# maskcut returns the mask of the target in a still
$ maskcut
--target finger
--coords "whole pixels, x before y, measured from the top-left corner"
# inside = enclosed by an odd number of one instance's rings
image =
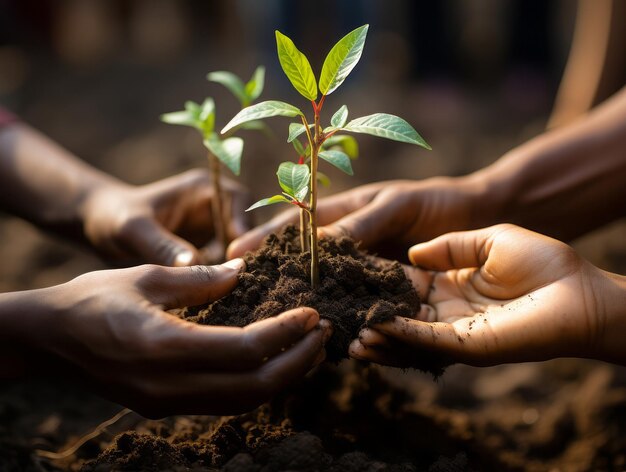
[[[428,271],[402,264],[402,267],[408,280],[410,281],[417,292],[421,300],[427,300],[433,279],[433,273]]]
[[[413,264],[421,267],[439,271],[472,267],[480,267],[487,260],[493,236],[499,231],[497,226],[473,231],[447,233],[428,242],[415,245],[409,249],[409,258]]]
[[[245,269],[245,262],[241,259],[235,259],[218,266],[209,266],[199,265],[188,267],[178,267],[142,266],[136,270],[144,271],[143,276],[138,279],[137,284],[151,302],[162,305],[169,309],[196,305],[210,301],[214,301],[230,293],[237,284],[237,275]]]
[[[399,352],[400,348],[395,350],[391,346],[371,345],[368,346],[362,343],[357,339],[350,344],[348,353],[351,358],[359,360],[371,362],[383,365],[395,367],[410,367],[414,365],[411,363],[412,357],[408,357]]]
[[[391,196],[381,193],[371,202],[325,226],[322,226],[319,230],[320,237],[333,237],[348,236],[361,243],[364,248],[375,246],[378,242],[383,241],[395,235],[399,226],[397,219],[401,216],[394,209],[394,201]]]
[[[239,414],[250,410],[268,400],[285,387],[303,376],[320,362],[324,352],[325,331],[319,328],[311,331],[294,346],[262,365],[259,369],[243,372],[174,373],[164,372],[155,376],[142,374],[135,378],[130,392],[109,394],[123,404],[128,404],[142,415],[153,418],[157,418],[174,414],[202,414],[225,415]],[[111,381],[107,387],[111,390]]]
[[[187,369],[212,369],[218,371],[244,371],[257,368],[269,359],[287,350],[310,332],[318,327],[319,314],[311,308],[298,308],[284,313],[278,316],[254,323],[244,328],[217,326],[205,326],[181,320],[170,320],[169,324],[159,332],[155,328],[154,340],[149,358],[152,363],[162,366],[172,365],[180,367],[182,362]]]
[[[149,263],[171,266],[189,266],[197,263],[199,256],[197,250],[192,244],[168,231],[152,218],[136,218],[125,224],[121,231],[120,240],[126,247]]]
[[[266,236],[271,233],[279,230],[284,226],[288,224],[293,224],[299,221],[299,210],[295,209],[290,209],[278,215],[266,223],[257,227],[241,236],[230,243],[227,250],[227,258],[241,257],[248,251],[252,251],[258,248]]]
[[[387,337],[379,332],[375,331],[376,330],[365,328],[359,333],[358,340],[363,346],[368,347],[391,347],[391,343]]]

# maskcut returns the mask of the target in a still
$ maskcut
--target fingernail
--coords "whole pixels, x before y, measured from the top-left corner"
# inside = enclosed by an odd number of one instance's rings
[[[176,255],[174,263],[175,266],[180,267],[189,266],[193,260],[194,258],[194,254],[190,251],[183,251]]]
[[[243,259],[239,258],[235,258],[235,259],[230,260],[222,264],[222,266],[242,272],[245,270],[246,266],[245,262]]]
[[[319,318],[320,317],[315,316],[307,310],[306,313],[308,313],[308,318],[307,318],[305,323],[304,324],[304,330],[307,332],[311,330],[318,324]]]
[[[321,320],[319,324],[320,324],[320,326],[323,331],[323,339],[322,341],[325,346],[332,336],[333,332],[332,325],[328,320]]]
[[[361,352],[362,354],[362,352],[365,348],[360,342],[357,338],[350,343],[348,350],[348,353],[350,357],[358,359],[363,359]]]

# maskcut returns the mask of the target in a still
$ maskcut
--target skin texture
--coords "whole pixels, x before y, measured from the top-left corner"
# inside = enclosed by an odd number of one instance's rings
[[[172,414],[235,414],[254,408],[303,375],[325,358],[324,344],[330,335],[329,327],[313,309],[302,308],[241,328],[203,326],[185,321],[163,310],[202,303],[222,297],[235,288],[237,273],[245,267],[240,258],[220,266],[198,266],[179,268],[145,265],[132,268],[88,273],[62,285],[44,289],[0,295],[0,352],[4,377],[28,374],[45,375],[82,382],[104,395],[149,417],[160,417]]]
[[[145,262],[166,265],[184,266],[199,263],[199,248],[214,238],[211,210],[213,191],[208,170],[194,170],[143,186],[128,185],[89,166],[58,145],[25,124],[14,123],[0,129],[0,202],[4,208],[37,224],[79,238],[84,238],[110,260],[123,264]],[[227,232],[230,240],[241,234],[248,228],[247,216],[244,211],[250,203],[247,193],[240,185],[226,180],[223,186],[227,196],[225,207],[232,220]]]
[[[179,267],[145,266],[86,274],[62,285],[38,290],[0,294],[0,380],[30,375],[83,382],[94,390],[148,417],[159,417],[171,414],[235,414],[254,408],[325,359],[324,343],[330,335],[329,327],[314,310],[302,307],[244,328],[206,327],[184,321],[164,310],[203,303],[223,297],[233,289],[244,264],[240,258],[221,266],[194,266],[200,256],[196,248],[210,241],[214,234],[210,213],[213,191],[207,171],[194,170],[144,186],[130,186],[83,163],[68,152],[25,124],[13,123],[0,129],[0,198],[3,208],[46,228],[84,238],[110,259],[127,264],[139,261]],[[230,240],[248,229],[244,210],[249,204],[246,194],[239,185],[226,181],[222,184],[227,194],[226,213],[234,215],[228,233]]]
[[[515,362],[537,361],[566,356],[593,358],[626,364],[626,348],[620,335],[626,326],[626,278],[602,271],[581,258],[567,244],[512,225],[505,224],[474,231],[451,233],[412,247],[409,252],[410,259],[420,269],[413,269],[413,277],[426,304],[415,319],[397,317],[393,320],[362,331],[350,347],[350,355],[355,358],[388,365],[406,367],[419,364],[419,358],[436,355],[451,363],[459,362],[477,366],[484,366]]]
[[[568,126],[542,135],[511,151],[489,166],[470,175],[458,178],[434,178],[421,181],[394,181],[365,185],[320,201],[318,207],[321,235],[335,236],[346,234],[361,242],[363,247],[388,256],[403,254],[411,244],[422,242],[451,231],[476,229],[500,223],[513,223],[564,240],[570,240],[626,214],[626,138],[626,89],[623,89],[587,116]],[[238,257],[259,245],[264,236],[287,223],[297,223],[297,212],[290,210],[232,242],[228,252],[229,257]]]

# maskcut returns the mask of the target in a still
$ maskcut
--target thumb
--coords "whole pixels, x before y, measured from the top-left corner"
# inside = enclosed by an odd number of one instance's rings
[[[199,257],[198,251],[192,244],[170,232],[153,219],[147,218],[139,218],[128,224],[124,229],[121,239],[124,245],[148,263],[170,266],[188,266],[198,263]]]
[[[142,266],[146,273],[138,282],[139,287],[146,291],[148,297],[152,302],[163,305],[167,309],[198,305],[211,301],[217,300],[231,292],[237,284],[237,275],[245,269],[245,262],[241,259],[234,259],[221,265],[211,266],[198,265],[189,267],[178,267]]]
[[[410,260],[414,265],[433,270],[441,271],[482,266],[487,260],[492,244],[493,238],[498,231],[498,226],[472,231],[456,232],[445,234],[427,242],[415,245],[409,249],[408,254]]]
[[[394,203],[384,196],[376,198],[361,208],[342,217],[330,224],[319,228],[318,233],[320,237],[333,237],[348,236],[356,241],[361,242],[362,246],[366,248],[375,246],[379,242],[394,236],[398,225],[395,220],[398,214],[394,210]]]

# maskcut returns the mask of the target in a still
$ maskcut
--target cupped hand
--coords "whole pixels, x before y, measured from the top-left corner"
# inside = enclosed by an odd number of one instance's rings
[[[34,345],[54,356],[58,376],[70,372],[104,395],[149,417],[160,417],[172,414],[234,414],[252,409],[306,373],[326,356],[323,346],[330,333],[327,322],[319,322],[319,314],[313,309],[299,308],[242,328],[198,325],[179,318],[163,310],[204,303],[224,296],[235,287],[238,271],[243,269],[243,261],[238,259],[220,266],[198,266],[175,268],[145,265],[133,268],[88,273],[62,285],[43,290],[48,306],[56,307],[53,316],[45,317],[36,326],[38,338],[30,338]]]
[[[419,287],[425,304],[416,319],[396,318],[363,331],[350,347],[351,357],[394,366],[411,366],[427,364],[428,356],[451,363],[459,362],[477,366],[493,365],[502,363],[544,360],[560,356],[598,357],[607,352],[605,335],[607,315],[601,296],[608,281],[604,273],[581,258],[567,244],[512,225],[499,225],[475,231],[451,233],[411,248],[409,254],[411,261],[422,269],[414,269],[417,278],[430,280],[429,284]]]
[[[489,213],[484,204],[479,215],[474,210],[481,187],[478,177],[446,178],[439,177],[421,181],[396,180],[369,184],[320,200],[318,204],[319,234],[323,237],[349,236],[360,242],[362,247],[392,258],[404,255],[411,244],[430,239],[441,234],[460,229],[468,229],[480,226],[478,221]],[[290,223],[297,223],[299,216],[298,209],[291,209],[280,214],[268,222],[239,237],[230,244],[228,252],[229,257],[239,257],[247,251],[258,247],[266,235]]]
[[[96,188],[86,198],[81,211],[85,235],[98,250],[122,263],[142,262],[173,266],[188,266],[199,262],[198,248],[210,242],[216,235],[211,208],[214,192],[208,171],[196,169],[150,184],[137,187],[116,183]],[[230,215],[230,224],[227,230],[227,236],[230,241],[244,233],[249,227],[249,216],[245,211],[250,202],[247,191],[240,185],[224,178],[222,185],[226,197],[224,214]]]

